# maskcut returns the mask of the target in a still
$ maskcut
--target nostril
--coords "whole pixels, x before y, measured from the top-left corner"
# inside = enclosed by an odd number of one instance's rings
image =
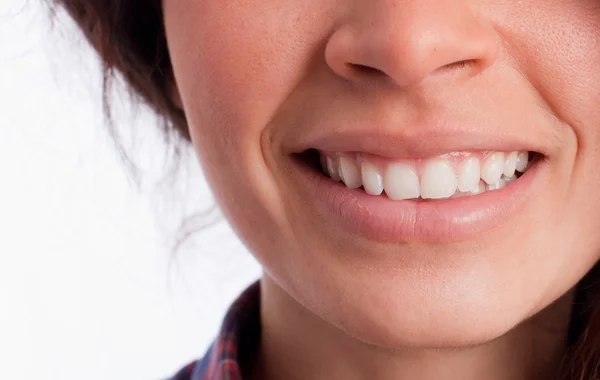
[[[372,75],[379,75],[384,74],[384,72],[380,70],[370,66],[359,64],[350,63],[346,63],[346,66],[349,70],[359,74]]]
[[[452,71],[460,72],[476,65],[477,65],[477,60],[469,59],[465,60],[463,60],[451,63],[443,66],[436,70],[439,73],[445,72]]]

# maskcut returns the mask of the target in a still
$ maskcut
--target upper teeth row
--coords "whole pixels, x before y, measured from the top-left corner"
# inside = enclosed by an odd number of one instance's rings
[[[473,195],[486,191],[499,189],[517,178],[516,172],[525,172],[529,161],[527,151],[515,151],[510,153],[494,152],[481,159],[475,155],[467,156],[461,163],[456,171],[449,159],[452,154],[426,160],[418,171],[416,165],[409,163],[390,163],[383,171],[367,159],[355,157],[341,153],[330,155],[321,153],[321,163],[324,172],[336,181],[343,181],[348,188],[358,188],[362,186],[368,194],[379,195],[384,191],[389,198],[395,200],[412,199],[416,198],[431,199],[449,198],[454,196]]]

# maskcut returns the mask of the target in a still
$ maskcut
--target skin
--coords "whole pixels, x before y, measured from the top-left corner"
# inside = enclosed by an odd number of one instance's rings
[[[194,146],[216,199],[233,228],[263,266],[261,305],[262,338],[258,353],[244,369],[245,378],[276,379],[543,379],[555,371],[564,348],[574,286],[599,259],[600,163],[600,2],[589,0],[174,0],[163,0],[165,23],[175,79],[174,96],[186,113]],[[462,116],[483,129],[491,128],[535,142],[545,156],[545,176],[523,211],[496,228],[452,244],[381,242],[351,234],[316,212],[290,157],[299,143],[327,127],[339,134],[351,133],[358,120],[373,124],[383,137],[390,128],[402,128],[408,133],[427,115]]]

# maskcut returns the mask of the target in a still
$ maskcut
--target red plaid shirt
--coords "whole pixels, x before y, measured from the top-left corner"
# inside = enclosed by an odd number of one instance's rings
[[[260,289],[258,280],[245,290],[231,306],[225,317],[219,334],[202,359],[188,364],[169,380],[242,380],[240,363],[255,353],[260,333],[259,301]]]

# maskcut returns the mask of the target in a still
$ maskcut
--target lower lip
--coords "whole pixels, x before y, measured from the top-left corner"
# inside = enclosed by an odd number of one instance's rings
[[[519,179],[500,189],[472,196],[449,199],[426,201],[404,200],[395,202],[384,195],[377,196],[369,195],[362,189],[349,189],[343,183],[337,182],[304,164],[298,165],[302,177],[299,183],[313,200],[317,210],[327,221],[356,234],[380,241],[405,243],[412,242],[435,243],[448,243],[462,241],[474,238],[479,234],[492,230],[522,213],[526,212],[526,207],[536,189],[544,188],[540,184],[546,164],[545,160],[541,159],[535,161]]]

